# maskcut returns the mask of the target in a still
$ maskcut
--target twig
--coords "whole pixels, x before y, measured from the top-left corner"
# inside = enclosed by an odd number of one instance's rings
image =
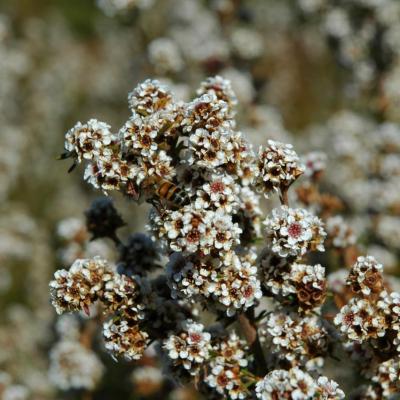
[[[247,341],[250,346],[256,341],[257,337],[257,332],[255,327],[251,324],[249,320],[245,314],[239,314],[238,319],[239,323]]]
[[[254,356],[255,363],[256,369],[256,373],[264,376],[267,372],[267,365],[264,356],[263,351],[258,335],[256,328],[245,314],[240,314],[238,317],[238,321],[242,329],[244,335],[250,347],[250,350]]]
[[[282,205],[289,206],[288,193],[288,187],[286,186],[282,186],[280,189],[280,200]]]

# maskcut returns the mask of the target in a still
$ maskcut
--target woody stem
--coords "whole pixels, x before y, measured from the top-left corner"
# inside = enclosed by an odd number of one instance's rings
[[[238,321],[240,325],[244,335],[250,347],[250,350],[254,356],[255,364],[255,372],[263,377],[267,371],[267,365],[264,356],[262,347],[259,338],[256,327],[252,321],[254,318],[250,319],[251,315],[247,315],[243,313],[238,316]],[[254,315],[254,309],[252,313]]]
[[[281,187],[280,194],[280,200],[282,205],[289,206],[288,193],[288,187]]]

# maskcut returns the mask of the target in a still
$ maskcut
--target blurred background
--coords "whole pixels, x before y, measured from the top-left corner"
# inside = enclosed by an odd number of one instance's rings
[[[400,7],[396,0],[369,1],[289,0],[81,0],[0,0],[0,386],[0,399],[137,399],[158,397],[162,387],[163,398],[188,399],[197,398],[189,389],[175,389],[171,382],[165,382],[151,353],[136,370],[131,365],[115,362],[97,345],[90,351],[72,345],[74,333],[65,338],[65,326],[90,324],[80,321],[58,320],[49,302],[48,284],[55,270],[69,266],[78,256],[100,254],[112,260],[115,256],[109,242],[90,242],[83,213],[98,194],[82,180],[83,171],[78,168],[68,175],[69,161],[56,161],[63,150],[64,133],[77,122],[95,118],[109,123],[116,132],[128,118],[127,94],[145,78],[156,78],[168,84],[180,100],[190,100],[204,77],[218,74],[230,80],[238,97],[238,125],[256,147],[270,139],[291,143],[303,157],[316,150],[326,153],[323,188],[339,198],[346,226],[351,226],[361,248],[377,257],[393,277],[393,286],[398,284],[400,244],[400,114],[399,110],[400,94]],[[126,234],[143,230],[148,206],[128,203],[117,194],[112,197],[127,223]],[[344,266],[334,257],[325,260],[332,272]],[[76,351],[76,358],[61,358]]]

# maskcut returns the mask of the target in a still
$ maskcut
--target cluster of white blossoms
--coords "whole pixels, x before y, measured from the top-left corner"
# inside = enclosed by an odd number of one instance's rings
[[[349,303],[342,307],[339,314],[336,315],[334,322],[339,326],[341,331],[349,340],[358,341],[363,341],[372,338],[376,339],[385,335],[386,330],[384,314],[379,314],[377,308],[367,300],[363,299],[352,298]]]
[[[377,374],[371,380],[378,385],[379,389],[375,389],[385,398],[389,398],[394,395],[398,394],[400,391],[400,358],[395,358],[384,362],[379,366]]]
[[[367,398],[390,398],[394,394],[399,392],[400,317],[400,294],[394,291],[389,293],[389,287],[383,275],[383,266],[372,256],[359,257],[349,272],[346,283],[354,296],[344,305],[336,316],[334,321],[347,341],[346,346],[353,358],[362,362],[361,373],[372,382],[367,388]]]
[[[171,336],[165,341],[163,346],[167,353],[169,358],[173,360],[174,366],[181,365],[191,374],[197,374],[197,368],[208,359],[211,348],[211,337],[210,333],[204,331],[204,325],[188,320],[183,323],[181,334]]]
[[[292,257],[297,258],[303,256],[309,251],[324,251],[324,247],[323,243],[326,235],[322,222],[320,219],[304,209],[293,209],[283,205],[281,208],[271,210],[273,214],[264,221],[267,238],[269,239],[271,247],[271,251],[277,254],[281,257]]]
[[[222,338],[213,346],[212,351],[215,355],[210,361],[208,368],[207,374],[204,379],[206,384],[215,390],[219,394],[232,399],[243,399],[248,397],[249,391],[246,386],[246,375],[244,369],[248,367],[249,362],[247,353],[248,349],[246,343],[237,336],[235,332],[231,332],[227,338]]]
[[[28,388],[22,385],[14,383],[12,378],[7,372],[0,371],[0,394],[2,399],[7,400],[28,400],[31,394]]]
[[[100,122],[94,119],[90,119],[85,125],[79,122],[65,134],[65,150],[75,154],[79,163],[84,159],[91,160],[102,156],[106,157],[108,152],[108,146],[115,143],[116,138],[110,131],[110,126],[102,122]]]
[[[170,257],[174,272],[170,274],[172,287],[183,293],[200,294],[204,299],[212,297],[225,306],[229,314],[232,310],[251,307],[261,295],[256,269],[239,260],[235,253],[235,247],[249,243],[260,233],[257,227],[259,220],[258,196],[250,186],[256,173],[254,153],[241,133],[235,130],[234,109],[237,101],[229,82],[218,76],[204,81],[197,92],[199,97],[187,104],[174,102],[171,94],[154,81],[139,85],[131,94],[129,100],[131,107],[142,119],[155,121],[161,129],[152,129],[147,136],[148,153],[141,152],[141,158],[162,154],[165,150],[165,157],[171,159],[169,174],[160,174],[156,166],[145,171],[158,177],[149,184],[146,176],[136,190],[139,194],[146,193],[148,201],[156,205],[156,211],[151,214],[150,228],[155,238],[161,241]],[[141,148],[144,126],[136,123],[136,128],[127,135],[120,135],[121,146],[124,150],[122,156],[129,155],[133,149]],[[204,264],[204,256],[208,256],[207,265],[218,265],[218,271],[209,271],[208,277],[195,267]],[[172,253],[180,253],[187,261],[181,260]],[[254,222],[258,223],[252,229],[247,227]],[[180,265],[183,269],[177,272]],[[229,263],[232,258],[235,262]]]
[[[238,102],[237,96],[231,86],[231,82],[227,80],[220,76],[217,76],[212,78],[208,78],[200,84],[199,90],[198,88],[197,93],[199,95],[213,91],[217,97],[227,103],[229,112],[234,112],[234,108],[237,106]]]
[[[316,316],[302,317],[297,314],[278,311],[270,314],[265,323],[260,329],[260,335],[278,359],[285,360],[293,366],[304,367],[308,370],[313,370],[322,366],[328,349],[328,332],[324,326],[320,318]]]
[[[281,260],[269,254],[264,254],[260,260],[260,266],[262,270],[263,278],[262,282],[266,290],[276,298],[287,305],[293,304],[297,306],[297,311],[302,312],[315,311],[325,302],[327,286],[325,274],[325,268],[319,264],[315,265],[308,265],[295,262],[290,263],[285,260]]]
[[[383,267],[371,256],[359,257],[349,273],[346,283],[351,289],[354,295],[336,316],[334,322],[339,326],[342,333],[347,336],[349,340],[361,342],[370,339],[375,339],[387,335],[389,331],[393,330],[398,331],[398,311],[391,306],[398,297],[396,292],[388,294],[385,288],[382,275]]]
[[[256,253],[249,253],[247,257],[242,257],[237,255],[232,251],[227,253],[223,261],[217,258],[210,256],[200,258],[195,256],[185,258],[179,253],[173,255],[167,265],[167,273],[172,291],[172,296],[176,298],[181,298],[194,301],[202,298],[212,299],[217,307],[225,309],[228,315],[234,315],[236,311],[244,308],[248,308],[254,305],[257,299],[261,298],[262,294],[259,281],[257,277],[256,257]]]
[[[210,333],[206,332],[202,324],[196,323],[191,320],[187,320],[182,323],[183,330],[177,335],[173,335],[164,341],[163,346],[173,369],[183,367],[185,371],[198,379],[202,377],[206,386],[213,389],[220,395],[233,399],[243,399],[248,397],[249,393],[246,385],[249,381],[246,375],[246,368],[250,362],[246,353],[248,349],[246,343],[237,336],[235,332],[231,332],[228,337],[211,337]]]
[[[78,318],[74,315],[63,315],[57,322],[56,328],[59,338],[55,345],[51,348],[50,355],[49,378],[58,389],[63,390],[94,390],[98,385],[104,373],[104,366],[96,354],[84,340],[85,334],[81,329]]]
[[[74,262],[69,270],[57,270],[54,276],[54,280],[50,284],[53,305],[59,315],[65,312],[85,310],[88,311],[90,306],[100,299],[104,292],[105,283],[113,278],[112,271],[106,261],[98,258],[92,259],[79,259]]]
[[[141,359],[143,353],[149,342],[149,337],[147,333],[141,330],[138,324],[132,323],[131,320],[119,318],[115,321],[111,320],[105,323],[103,329],[103,334],[105,341],[105,346],[107,350],[114,355],[123,357],[128,361]]]
[[[167,212],[161,216],[157,216],[152,222],[158,226],[157,234],[159,239],[166,239],[167,245],[172,251],[190,254],[198,251],[206,255],[215,250],[228,251],[241,242],[239,241],[241,230],[237,224],[233,222],[229,215],[224,213],[223,210],[212,211],[204,210],[194,210],[192,206],[188,205],[177,211],[172,211]]]
[[[383,283],[382,281],[383,265],[377,262],[375,258],[371,256],[365,256],[367,257],[360,256],[355,263],[352,268],[347,279],[347,283],[352,289],[356,293],[361,293],[366,296],[368,296],[372,293],[378,294],[382,291]]]
[[[92,390],[96,387],[103,375],[104,369],[102,364],[95,352],[86,348],[77,341],[62,340],[53,347],[50,354],[50,362],[49,373],[51,381],[61,390],[80,389]]]
[[[298,156],[294,150],[292,145],[269,140],[268,143],[268,147],[259,149],[258,160],[257,166],[259,171],[258,177],[256,183],[257,187],[266,194],[274,190],[275,191],[286,189],[300,176],[304,173],[304,166],[302,165]]]
[[[346,248],[355,244],[357,238],[350,226],[345,222],[342,216],[339,215],[328,218],[326,222],[326,229],[328,237],[334,247],[339,248]]]
[[[327,157],[326,153],[319,151],[313,151],[308,153],[302,157],[302,162],[304,166],[304,173],[305,177],[312,179],[318,179],[319,175],[326,169]]]
[[[137,300],[140,294],[138,285],[134,278],[116,273],[105,260],[96,257],[92,259],[77,259],[69,270],[60,270],[55,273],[54,278],[50,283],[52,302],[56,310],[60,314],[73,311],[83,311],[89,315],[91,306],[97,302],[101,303],[104,309],[104,313],[112,317],[109,321],[105,321],[103,332],[106,344],[106,348],[116,355],[121,355],[128,359],[135,359],[140,358],[148,342],[148,334],[141,330],[139,323],[143,318],[144,305]]]
[[[339,388],[337,383],[322,375],[317,379],[296,367],[289,370],[275,370],[271,372],[256,384],[256,394],[257,398],[263,400],[286,399],[310,400],[316,398],[326,400],[337,400],[345,398],[343,391]]]
[[[344,66],[350,70],[356,83],[363,88],[370,88],[382,76],[396,66],[399,55],[399,48],[397,42],[399,31],[396,21],[400,13],[400,6],[396,0],[375,1],[353,0],[340,0],[308,1],[304,0],[299,3],[304,13],[320,20],[321,27],[340,64]],[[309,7],[310,3],[316,5]]]
[[[126,245],[116,236],[115,229],[123,225],[115,210],[102,210],[103,205],[97,204],[98,211],[86,214],[93,237],[109,237],[116,243],[120,256],[118,272],[113,271],[102,259],[77,260],[69,270],[58,271],[51,285],[54,304],[59,312],[85,310],[98,301],[110,318],[102,326],[106,349],[114,355],[130,360],[139,360],[149,342],[157,341],[168,363],[168,371],[177,381],[195,380],[207,394],[233,399],[251,398],[257,383],[257,396],[262,393],[259,375],[284,365],[288,368],[300,367],[307,371],[319,371],[328,348],[327,331],[319,313],[328,293],[324,266],[308,264],[307,253],[324,250],[325,231],[322,221],[307,209],[288,207],[288,189],[306,170],[291,145],[272,141],[256,155],[242,133],[236,130],[235,111],[237,100],[229,81],[218,76],[206,79],[197,91],[198,97],[189,102],[177,101],[167,87],[154,80],[148,80],[138,85],[128,96],[131,116],[117,134],[111,134],[107,124],[90,122],[91,130],[80,125],[67,133],[64,158],[72,157],[76,163],[88,162],[85,177],[96,187],[105,191],[118,190],[133,200],[144,200],[152,205],[148,228],[167,261],[162,272],[149,278],[155,264],[159,264],[157,250],[144,239],[131,240]],[[299,369],[281,372],[298,377],[299,383],[293,383],[293,393],[305,389],[305,399],[317,393],[327,399],[341,398],[339,389],[327,380],[320,384]],[[264,222],[267,241],[261,257],[257,256],[255,244],[261,237],[259,191],[267,196],[278,193],[281,203]],[[270,314],[256,311],[263,294],[272,295],[278,308]],[[215,326],[205,327],[194,304],[218,316]],[[240,321],[247,343],[226,327],[236,320]],[[261,344],[268,344],[273,354],[268,366]],[[324,168],[316,165],[311,175],[315,175]],[[307,389],[301,382],[301,376],[310,383]],[[107,130],[107,134],[97,132],[99,126]]]

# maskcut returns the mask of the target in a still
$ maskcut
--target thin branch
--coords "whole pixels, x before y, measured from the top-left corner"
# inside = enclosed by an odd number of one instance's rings
[[[249,320],[245,314],[241,314],[238,316],[238,320],[244,335],[247,341],[250,346],[256,341],[257,336],[257,332],[255,327],[251,324]]]
[[[288,187],[286,186],[282,186],[280,190],[280,200],[282,205],[289,206],[288,191]]]
[[[267,369],[267,365],[264,356],[262,347],[259,338],[256,327],[245,314],[241,313],[238,317],[238,321],[240,325],[244,335],[249,345],[251,353],[253,353],[256,366],[256,372],[262,376],[266,375]]]

